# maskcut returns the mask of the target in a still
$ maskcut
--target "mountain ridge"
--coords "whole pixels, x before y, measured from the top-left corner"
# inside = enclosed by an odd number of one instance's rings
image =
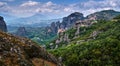
[[[85,17],[84,17],[82,13],[76,12],[72,13],[66,17],[65,18],[64,16],[62,21],[58,23],[59,22],[55,22],[51,23],[51,27],[50,25],[48,30],[54,31],[53,32],[53,33],[57,33],[59,30],[60,29],[64,29],[64,30],[68,29],[72,27],[76,24],[77,21],[86,22],[87,23],[88,22],[90,26],[91,21],[98,20],[110,20],[116,16],[120,14],[120,12],[112,10],[101,10],[103,11],[96,12],[89,15]]]

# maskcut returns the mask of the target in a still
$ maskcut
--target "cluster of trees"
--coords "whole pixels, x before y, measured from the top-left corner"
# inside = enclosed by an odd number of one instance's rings
[[[120,29],[119,31],[120,25],[120,20],[119,22],[120,17],[118,16],[113,19],[119,19],[116,21],[111,21],[113,20],[109,21],[99,20],[98,23],[95,24],[90,27],[86,28],[85,27],[86,31],[80,35],[80,37],[72,41],[68,46],[60,48],[55,50],[51,50],[50,52],[54,54],[57,57],[62,57],[63,61],[64,62],[66,66],[119,66],[120,64],[120,60],[119,62],[120,58]],[[96,36],[96,39],[89,40],[89,41],[87,40],[90,35],[93,31],[96,31],[94,30],[102,32],[100,33]],[[76,44],[77,41],[83,39],[81,40],[86,40],[85,42],[78,44]],[[72,31],[74,30],[69,30]],[[73,31],[72,33],[74,33]]]

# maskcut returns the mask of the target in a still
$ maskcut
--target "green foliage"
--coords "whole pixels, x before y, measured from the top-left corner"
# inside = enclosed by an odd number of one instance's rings
[[[44,45],[49,43],[56,38],[56,34],[52,33],[47,33],[47,29],[43,27],[39,28],[34,28],[26,27],[27,32],[28,30],[27,34],[28,38],[29,38],[36,42],[37,43],[42,45],[43,44]]]
[[[72,28],[69,30],[65,32],[69,35],[70,40],[71,39],[75,36],[75,33],[77,29],[73,28]]]
[[[94,24],[90,27],[84,28],[87,30],[81,34],[79,38],[75,39],[71,42],[70,41],[70,45],[55,50],[49,51],[52,53],[57,57],[60,57],[60,55],[63,59],[63,63],[64,62],[66,66],[119,66],[120,64],[120,60],[119,62],[120,58],[120,29],[119,31],[120,25],[120,21],[109,21],[99,20],[98,23]],[[91,39],[89,38],[88,38],[93,31],[98,31],[101,33],[97,35],[96,39],[92,39],[88,41],[88,39]],[[77,41],[83,39],[81,40],[86,40],[86,41],[80,44],[76,44]]]
[[[114,18],[115,19],[120,19],[120,15],[119,15]]]

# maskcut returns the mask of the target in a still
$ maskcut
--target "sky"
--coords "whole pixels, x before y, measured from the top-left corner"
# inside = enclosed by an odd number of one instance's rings
[[[36,14],[40,14],[46,16],[47,16],[52,19],[57,18],[59,18],[69,15],[70,13],[77,12],[83,13],[84,15],[85,16],[92,13],[103,10],[107,10],[112,9],[118,11],[120,11],[120,0],[0,0],[0,13],[2,14],[6,14],[11,16],[20,17],[28,17],[32,16]]]

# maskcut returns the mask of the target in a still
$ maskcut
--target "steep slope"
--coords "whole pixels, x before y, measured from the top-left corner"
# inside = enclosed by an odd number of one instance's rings
[[[88,22],[89,24],[90,20],[110,20],[116,16],[120,14],[120,12],[112,10],[104,10],[102,11],[96,12],[89,15],[85,17],[84,17],[82,13],[76,12],[72,13],[69,15],[65,17],[62,18],[64,19],[60,22],[55,22],[51,23],[51,25],[48,30],[50,30],[54,33],[57,33],[60,28],[61,30],[61,28],[66,30],[67,29],[68,29],[74,26],[78,20],[79,21]]]
[[[118,17],[120,16],[116,17],[110,21],[99,20],[98,22],[94,24],[89,27],[80,27],[81,31],[77,38],[73,38],[69,43],[65,44],[66,43],[60,43],[64,45],[59,48],[54,50],[49,51],[58,57],[62,57],[63,61],[64,62],[66,66],[119,66],[120,62],[119,59],[120,61],[120,49],[119,51],[120,45],[120,29],[119,31],[120,25],[120,17]],[[67,32],[72,31],[71,33],[68,33],[72,35],[76,32],[71,29]],[[65,45],[67,46],[64,46]]]
[[[3,17],[0,16],[0,30],[6,32],[7,32],[7,27],[5,22],[3,18]]]
[[[92,25],[97,23],[98,22],[100,21],[98,20],[110,20],[116,16],[120,14],[120,12],[119,12],[112,10],[105,10],[91,14],[84,18],[83,18],[81,13],[76,12],[74,13],[73,13],[67,17],[69,19],[67,20],[63,20],[62,23],[68,23],[65,25],[71,25],[71,28],[70,28],[66,30],[65,28],[61,29],[60,30],[59,28],[57,33],[59,34],[57,34],[58,38],[51,42],[48,46],[48,48],[52,47],[53,48],[58,48],[59,47],[67,44],[74,39],[79,37],[79,35],[84,34],[84,33],[88,27],[90,27]],[[75,17],[77,17],[75,19],[71,20],[69,20],[70,17],[70,19],[74,17]],[[93,35],[97,34],[96,30],[93,34],[95,34]],[[72,24],[68,24],[71,22],[72,22]],[[66,28],[68,28],[67,26]],[[81,17],[80,15],[81,14]],[[79,18],[78,16],[79,15]]]
[[[60,66],[61,62],[60,64],[59,62],[55,57],[50,54],[44,49],[39,46],[35,43],[30,40],[29,39],[16,37],[9,34],[7,34],[3,32],[0,31],[0,66],[49,66],[47,65],[52,66]]]

